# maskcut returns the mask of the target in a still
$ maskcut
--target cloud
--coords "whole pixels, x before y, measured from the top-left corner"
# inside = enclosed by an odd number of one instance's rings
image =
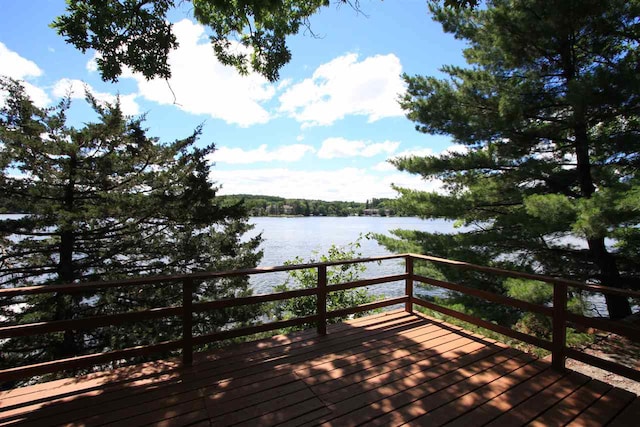
[[[419,157],[434,156],[441,156],[454,153],[463,154],[469,151],[467,146],[460,144],[452,144],[439,152],[435,152],[432,148],[426,147],[424,148],[420,147],[416,147],[396,153],[391,159],[406,157],[411,157],[415,156]]]
[[[301,160],[307,152],[316,152],[312,146],[303,144],[296,144],[281,146],[269,151],[266,144],[262,144],[258,148],[251,150],[245,150],[241,148],[231,148],[223,146],[219,148],[209,156],[209,160],[217,163],[240,164],[248,164],[262,162],[280,161],[285,162],[295,162]]]
[[[223,186],[219,194],[241,194],[274,195],[287,198],[319,199],[330,201],[338,200],[363,202],[373,197],[395,198],[397,194],[391,187],[392,183],[401,186],[426,191],[441,191],[442,182],[436,181],[426,181],[414,175],[400,172],[386,175],[372,174],[365,169],[355,168],[346,168],[330,171],[313,171],[293,170],[285,168],[273,168],[271,169],[257,169],[224,171],[216,170],[212,171],[211,178]]]
[[[229,124],[236,124],[244,127],[270,121],[270,113],[260,104],[271,99],[276,93],[276,88],[260,75],[252,73],[246,76],[241,75],[232,67],[222,65],[216,58],[203,26],[196,24],[186,18],[172,25],[180,47],[169,54],[169,59],[172,75],[168,82],[162,79],[147,80],[140,74],[127,71],[123,74],[124,78],[130,77],[136,79],[139,94],[148,100],[165,105],[174,105],[187,113],[208,115],[224,121]],[[87,64],[88,70],[95,70],[95,59]],[[287,84],[286,80],[280,84],[283,88]],[[243,48],[236,43],[237,50]]]
[[[53,95],[57,97],[63,97],[67,95],[70,95],[72,99],[85,98],[85,89],[89,91],[98,101],[114,104],[117,97],[112,94],[97,91],[89,85],[79,80],[65,78],[57,81],[52,90]],[[139,106],[135,100],[138,95],[136,93],[125,95],[120,95],[120,103],[122,111],[126,115],[136,115],[140,114],[140,110]]]
[[[358,62],[358,54],[346,54],[318,67],[311,77],[289,87],[279,98],[281,104],[279,110],[303,123],[303,127],[321,125],[330,125],[348,115],[364,115],[371,122],[387,117],[404,116],[397,101],[398,95],[405,91],[405,86],[401,77],[402,67],[399,58],[393,54],[368,57]]]
[[[37,107],[46,107],[51,101],[44,90],[36,86],[27,80],[34,78],[40,77],[43,73],[42,69],[34,62],[23,57],[8,48],[4,43],[0,42],[0,74],[20,81],[26,93]],[[3,103],[4,96],[0,93],[0,104]]]
[[[396,167],[387,161],[383,162],[380,162],[371,167],[372,170],[380,172],[387,172],[391,171],[396,170]]]
[[[371,157],[383,153],[389,154],[394,152],[400,144],[399,142],[387,141],[376,143],[370,141],[350,140],[340,137],[332,137],[324,140],[318,152],[318,157],[326,159],[345,157]]]

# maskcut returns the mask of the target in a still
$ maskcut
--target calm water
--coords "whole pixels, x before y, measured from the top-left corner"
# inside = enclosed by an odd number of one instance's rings
[[[298,256],[306,261],[326,252],[333,244],[343,246],[356,241],[360,236],[370,232],[391,235],[389,230],[400,229],[446,232],[454,231],[453,223],[441,220],[423,220],[416,218],[394,217],[253,217],[250,222],[256,226],[251,235],[262,233],[263,241],[261,248],[265,252],[260,266],[272,266],[279,265]],[[389,260],[378,263],[366,263],[367,271],[361,275],[362,278],[404,273],[404,262],[400,260]],[[275,285],[284,283],[289,275],[285,273],[271,273],[252,277],[252,284],[256,293],[269,293]],[[374,240],[363,238],[359,250],[363,257],[377,256],[391,254]],[[404,294],[404,282],[377,285],[370,288],[373,292],[390,296],[399,296]]]
[[[306,261],[326,252],[333,244],[343,246],[356,241],[360,236],[370,232],[391,235],[390,230],[403,229],[448,233],[456,231],[452,222],[441,220],[422,220],[418,218],[386,217],[253,217],[250,222],[256,226],[250,235],[262,234],[263,242],[260,248],[265,252],[260,266],[277,266],[298,256]],[[404,262],[400,260],[390,260],[379,263],[366,263],[367,269],[360,278],[377,277],[384,275],[399,274],[404,272]],[[251,282],[256,294],[269,293],[274,287],[287,281],[288,275],[284,273],[269,273],[252,277]],[[396,282],[372,286],[368,288],[371,292],[391,297],[404,295],[404,282]],[[360,250],[363,258],[391,254],[374,240],[362,238]],[[586,298],[592,305],[593,314],[606,316],[607,312],[603,295],[591,295]],[[442,293],[440,290],[422,291],[426,293]]]

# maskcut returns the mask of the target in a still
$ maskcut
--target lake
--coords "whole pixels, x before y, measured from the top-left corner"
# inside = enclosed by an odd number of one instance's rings
[[[260,266],[277,266],[298,256],[306,261],[315,256],[314,252],[325,253],[334,244],[342,246],[356,241],[360,236],[370,232],[391,235],[390,230],[403,229],[448,233],[461,230],[455,228],[452,221],[438,220],[424,220],[413,217],[252,217],[249,221],[255,225],[250,237],[262,232],[263,242],[260,247],[264,253]],[[252,275],[251,282],[255,294],[271,293],[274,286],[284,283],[288,277],[286,272]],[[399,274],[404,272],[404,262],[400,260],[390,260],[379,263],[366,263],[367,271],[360,278],[378,277],[384,275]],[[394,282],[367,287],[371,292],[389,297],[404,296],[404,282]],[[375,241],[362,238],[360,250],[363,258],[391,254]],[[606,316],[607,312],[602,294],[592,294],[587,297],[595,314]],[[421,291],[433,295],[442,294],[442,290]]]
[[[274,266],[279,265],[298,256],[306,261],[312,258],[318,258],[318,254],[326,253],[332,244],[343,246],[356,241],[360,236],[370,232],[391,235],[390,230],[399,229],[406,229],[426,231],[451,232],[455,230],[452,222],[443,220],[423,220],[413,217],[362,217],[251,217],[250,222],[256,226],[250,234],[250,237],[262,232],[263,242],[260,248],[265,253],[260,266]],[[362,274],[362,278],[404,273],[404,260],[390,260],[379,263],[366,263],[367,271]],[[251,277],[251,282],[255,293],[269,293],[275,285],[283,284],[287,279],[287,273],[270,273]],[[391,254],[385,248],[372,239],[362,238],[359,250],[363,257],[368,257]],[[404,282],[377,285],[369,289],[374,292],[391,297],[404,295]]]

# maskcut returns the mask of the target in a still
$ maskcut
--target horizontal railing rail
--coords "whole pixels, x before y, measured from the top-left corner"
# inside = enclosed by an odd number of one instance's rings
[[[493,293],[412,274],[413,280],[482,298],[489,301],[552,317],[552,342],[463,313],[414,297],[414,302],[424,307],[541,348],[551,351],[553,367],[564,371],[566,358],[569,357],[640,382],[640,371],[633,369],[612,361],[588,354],[579,350],[566,347],[566,328],[571,324],[610,332],[624,336],[640,343],[640,328],[622,322],[599,318],[592,318],[571,313],[567,310],[568,290],[571,287],[590,292],[623,296],[629,298],[640,298],[640,292],[631,290],[589,284],[557,277],[508,270],[418,254],[407,254],[414,260],[422,260],[463,270],[469,270],[516,278],[545,282],[553,286],[552,307],[535,304]]]
[[[567,347],[566,342],[566,328],[571,324],[616,333],[640,342],[640,329],[624,323],[574,314],[567,310],[568,291],[570,287],[586,291],[640,298],[640,292],[589,284],[555,277],[514,271],[417,254],[399,254],[359,259],[224,271],[130,279],[118,281],[48,285],[0,289],[0,297],[6,298],[40,294],[70,294],[96,292],[105,289],[119,287],[137,287],[149,285],[182,284],[182,305],[76,319],[23,324],[0,327],[0,340],[70,330],[85,330],[147,320],[177,317],[182,319],[182,335],[180,339],[93,354],[84,355],[1,370],[0,381],[8,381],[65,370],[91,367],[100,364],[181,349],[183,365],[192,365],[194,346],[296,326],[315,323],[319,334],[324,336],[328,319],[345,316],[404,303],[406,312],[412,312],[415,304],[538,347],[551,351],[553,367],[564,370],[565,359],[569,357],[639,381],[640,371]],[[523,333],[502,325],[441,306],[414,295],[414,281],[484,299],[491,302],[551,317],[553,328],[551,341]],[[193,331],[194,314],[223,309],[285,300],[307,296],[316,296],[316,313],[308,316],[277,321],[194,336]],[[549,307],[462,285],[415,274],[414,267],[416,261],[430,262],[458,269],[475,271],[497,275],[545,282],[553,285],[553,305]],[[318,280],[315,287],[282,292],[200,302],[193,302],[198,283],[206,280],[299,270],[316,268]],[[333,292],[404,280],[404,295],[337,310],[327,311],[327,295]],[[335,284],[327,284],[327,267],[395,259],[403,259],[405,266],[405,273]]]

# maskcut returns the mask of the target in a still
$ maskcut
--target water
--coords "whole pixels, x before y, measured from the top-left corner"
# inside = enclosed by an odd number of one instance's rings
[[[251,235],[262,233],[263,242],[260,248],[265,253],[260,266],[273,266],[280,265],[297,257],[301,257],[306,262],[313,258],[318,259],[320,254],[324,254],[333,245],[344,246],[357,240],[368,233],[391,235],[390,230],[405,229],[426,231],[451,232],[455,230],[452,222],[441,220],[424,220],[408,217],[253,217],[250,222],[256,226]],[[404,273],[404,261],[400,259],[365,264],[368,268],[361,278],[379,277],[379,276]],[[251,283],[256,294],[269,293],[277,285],[284,283],[288,278],[287,272],[252,276]],[[360,241],[361,246],[358,250],[363,258],[391,254],[373,239],[367,239],[363,237]],[[395,282],[373,286],[369,288],[374,293],[392,297],[404,295],[404,282]]]
[[[253,217],[250,221],[256,227],[249,235],[250,237],[262,232],[263,242],[260,247],[264,254],[260,266],[278,266],[299,256],[306,262],[313,258],[318,260],[319,254],[325,254],[332,244],[343,246],[356,241],[360,237],[368,233],[391,235],[390,230],[402,229],[449,233],[461,230],[454,227],[453,222],[442,220],[423,220],[411,217]],[[399,259],[370,263],[366,263],[367,269],[360,278],[369,278],[404,273],[404,261]],[[287,282],[288,275],[286,272],[252,275],[251,282],[255,294],[271,293],[274,286]],[[370,292],[391,298],[404,295],[404,281],[368,286]],[[374,240],[361,238],[359,251],[362,258],[392,254]],[[586,299],[592,306],[591,310],[593,315],[607,315],[606,305],[602,294],[589,294]],[[433,295],[440,295],[445,291],[440,289],[421,291]]]

